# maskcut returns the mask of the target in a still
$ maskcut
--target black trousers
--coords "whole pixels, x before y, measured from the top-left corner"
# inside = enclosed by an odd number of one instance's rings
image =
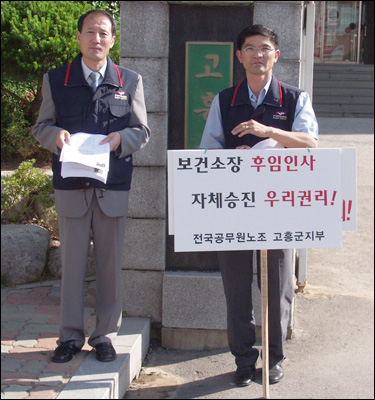
[[[228,251],[218,252],[219,264],[222,276],[227,306],[227,332],[230,349],[235,358],[237,367],[243,367],[255,364],[259,354],[258,350],[254,346],[256,341],[254,312],[252,298],[253,264],[253,250],[247,251]],[[294,294],[293,263],[293,249],[284,250],[268,250],[268,282],[269,340],[270,368],[285,358],[283,347],[286,338],[291,309],[291,305]],[[258,285],[260,288],[260,256],[258,251],[257,261],[258,279]]]

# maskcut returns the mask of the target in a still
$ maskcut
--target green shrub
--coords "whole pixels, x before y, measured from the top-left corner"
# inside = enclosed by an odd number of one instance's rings
[[[54,208],[54,202],[52,181],[49,176],[34,167],[35,159],[24,161],[12,175],[2,180],[2,194],[1,201],[2,223],[34,223],[46,227],[50,232],[54,236],[58,235],[57,222],[57,215]]]
[[[40,146],[33,136],[31,130],[31,124],[26,118],[28,112],[27,107],[22,101],[9,94],[6,90],[2,90],[1,95],[1,161],[24,160],[32,158],[37,158],[40,162],[45,163],[50,160],[50,152]],[[28,92],[26,87],[21,82],[16,85],[11,79],[6,79],[6,85],[18,96],[23,97],[32,98],[32,94]]]

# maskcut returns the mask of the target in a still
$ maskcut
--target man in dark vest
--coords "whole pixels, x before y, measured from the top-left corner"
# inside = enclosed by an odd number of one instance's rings
[[[62,363],[69,361],[84,346],[85,338],[83,313],[84,309],[83,291],[91,231],[94,244],[94,257],[97,277],[96,300],[96,326],[87,343],[95,348],[97,360],[105,362],[112,361],[117,357],[113,343],[122,321],[121,268],[125,230],[125,225],[132,171],[132,154],[144,146],[149,139],[150,133],[148,126],[141,76],[132,71],[114,64],[108,55],[115,42],[116,23],[111,14],[100,10],[93,10],[81,16],[78,22],[77,41],[82,52],[69,64],[52,70],[45,74],[43,82],[43,99],[37,123],[33,128],[34,137],[53,154],[53,179],[56,209],[59,221],[62,267],[61,314],[58,344],[51,361]],[[106,183],[86,176],[62,178],[59,157],[62,148],[71,144],[71,135],[79,132],[106,135],[101,144],[110,143],[110,163]]]
[[[252,25],[242,30],[237,39],[237,57],[246,70],[246,78],[238,84],[219,93],[213,100],[202,138],[200,147],[206,149],[295,148],[317,147],[318,128],[311,102],[307,93],[277,80],[273,75],[273,67],[279,58],[278,37],[273,31],[261,25]],[[255,348],[255,324],[252,301],[253,250],[247,251],[226,251],[218,252],[220,270],[222,275],[227,305],[227,319],[228,341],[237,366],[235,381],[238,386],[248,386],[254,378],[255,365],[260,352]],[[292,300],[294,293],[294,283],[292,271],[292,249],[268,250],[269,314],[269,327],[270,383],[278,383],[284,375],[281,363],[285,358],[283,345],[286,338]],[[258,274],[259,278],[259,254],[258,256]]]

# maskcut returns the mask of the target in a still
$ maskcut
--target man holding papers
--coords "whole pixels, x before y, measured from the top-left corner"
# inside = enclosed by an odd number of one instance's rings
[[[62,263],[61,318],[59,339],[52,360],[61,363],[69,361],[84,346],[85,336],[83,321],[83,288],[90,242],[90,232],[92,231],[94,243],[94,255],[97,274],[97,296],[96,303],[97,319],[96,328],[89,338],[89,344],[94,347],[98,361],[112,361],[117,357],[112,343],[119,329],[122,316],[121,281],[121,264],[125,225],[132,171],[132,154],[144,146],[149,139],[150,131],[148,127],[141,75],[114,64],[108,54],[115,41],[116,23],[111,14],[98,10],[93,10],[81,16],[78,22],[77,41],[82,52],[69,64],[52,70],[45,74],[43,82],[43,101],[37,123],[32,130],[35,138],[53,153],[53,178],[56,208],[59,218]]]

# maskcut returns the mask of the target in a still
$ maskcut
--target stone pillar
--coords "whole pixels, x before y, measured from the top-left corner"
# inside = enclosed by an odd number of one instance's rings
[[[166,204],[166,171],[167,125],[168,67],[168,39],[169,15],[167,2],[139,1],[123,1],[121,5],[121,40],[120,45],[121,65],[142,74],[149,125],[152,132],[150,140],[146,147],[135,154],[133,180],[130,197],[123,263],[123,310],[126,315],[133,316],[151,317],[153,322],[161,322],[162,310],[162,283],[165,266]]]
[[[254,24],[262,24],[274,30],[278,35],[279,39],[280,57],[273,70],[274,74],[279,80],[294,86],[300,87],[301,52],[302,44],[303,1],[294,1],[270,2],[256,1],[254,7]]]

